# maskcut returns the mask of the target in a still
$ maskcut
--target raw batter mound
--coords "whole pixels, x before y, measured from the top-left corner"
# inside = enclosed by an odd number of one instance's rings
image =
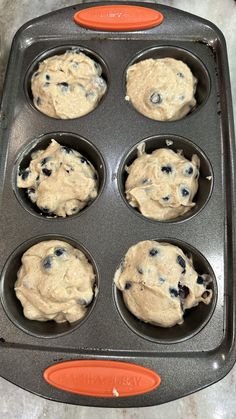
[[[67,50],[64,55],[56,55],[47,59],[40,63],[37,71],[32,75],[31,86],[33,97],[35,107],[43,113],[49,116],[60,119],[69,119],[81,117],[95,109],[99,101],[106,91],[107,87],[105,80],[101,77],[102,71],[101,66],[78,49]]]
[[[33,246],[26,251],[22,257],[22,264],[18,272],[15,287],[16,296],[21,302],[25,317],[31,320],[45,321],[52,320],[58,323],[67,321],[71,323],[76,321],[84,317],[87,311],[87,307],[92,301],[94,294],[94,289],[95,275],[92,266],[88,261],[85,255],[79,250],[74,248],[66,242],[55,240],[44,241]]]
[[[78,152],[66,146],[62,146],[52,139],[50,145],[44,150],[39,150],[31,155],[32,159],[28,168],[21,170],[18,175],[17,182],[18,188],[27,188],[27,193],[31,201],[36,204],[43,213],[48,216],[63,216],[76,214],[93,200],[96,198],[98,191],[98,185],[97,174],[94,168],[90,162]]]
[[[192,201],[198,189],[198,182],[200,161],[197,155],[193,155],[191,162],[184,157],[179,151],[177,153],[170,149],[165,148],[157,149],[150,154],[146,154],[144,149],[145,145],[142,142],[138,149],[138,158],[125,170],[129,173],[125,185],[125,191],[126,197],[130,205],[138,208],[143,215],[151,219],[158,220],[168,220],[173,219],[184,214],[196,205]]]
[[[168,121],[181,119],[189,113],[196,105],[196,100],[194,96],[196,91],[197,80],[193,75],[191,71],[187,65],[181,61],[171,58],[163,58],[161,59],[147,59],[133,65],[128,68],[126,77],[127,85],[126,99],[131,101],[134,107],[142,114],[152,119],[162,121]]]
[[[123,293],[124,301],[127,307],[136,317],[145,322],[164,327],[169,327],[183,323],[185,310],[196,306],[201,302],[209,304],[212,297],[212,289],[206,289],[211,280],[207,274],[199,275],[194,269],[192,262],[183,252],[180,248],[171,244],[147,240],[130,247],[123,261],[115,274],[114,280],[116,285]]]

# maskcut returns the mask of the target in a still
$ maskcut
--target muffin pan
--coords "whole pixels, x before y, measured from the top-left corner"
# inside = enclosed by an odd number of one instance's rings
[[[222,378],[235,363],[235,232],[234,227],[235,205],[235,172],[233,122],[229,75],[225,41],[220,31],[211,23],[178,10],[152,3],[133,3],[124,3],[157,10],[163,14],[165,20],[158,26],[143,30],[123,31],[88,30],[74,23],[74,13],[98,3],[78,5],[57,11],[31,21],[19,30],[13,41],[2,102],[1,116],[0,197],[1,201],[0,242],[1,287],[0,332],[1,376],[21,387],[53,400],[82,405],[116,407],[144,406],[157,404],[178,398],[204,387]],[[125,308],[120,292],[113,286],[113,277],[116,269],[128,248],[139,241],[150,239],[173,243],[192,256],[197,271],[211,273],[214,298],[209,306],[200,305],[189,312],[183,325],[163,330],[140,322]],[[95,268],[98,292],[85,318],[75,325],[31,322],[23,317],[22,309],[14,294],[13,288],[23,252],[38,241],[60,238],[83,250]],[[144,140],[147,152],[165,146],[175,150],[182,149],[185,157],[190,158],[195,152],[201,160],[199,190],[194,200],[197,204],[189,213],[170,222],[160,222],[147,219],[129,205],[124,197],[125,165],[131,163],[136,156],[137,145]],[[51,138],[83,153],[96,168],[99,178],[99,196],[79,214],[64,219],[44,217],[15,185],[18,167],[27,167],[32,150],[46,148]],[[75,47],[81,49],[101,64],[108,87],[107,92],[94,111],[82,117],[71,120],[60,120],[48,117],[34,108],[29,86],[31,74],[41,59]],[[196,97],[198,102],[197,108],[181,120],[169,122],[154,121],[138,113],[125,98],[125,78],[127,66],[139,60],[169,56],[185,61],[199,80]],[[55,369],[72,368],[61,385],[50,385],[46,369],[50,366]],[[161,378],[145,392],[140,389],[140,375],[136,375],[137,381],[130,379],[135,364],[137,374],[145,373],[151,381],[154,376]],[[109,389],[108,394],[76,389],[82,382],[91,387],[105,387]],[[77,359],[81,368],[88,362],[91,368],[86,373],[78,375]],[[103,375],[110,367],[110,376]],[[112,4],[99,1],[99,5]],[[70,365],[64,361],[76,361]]]

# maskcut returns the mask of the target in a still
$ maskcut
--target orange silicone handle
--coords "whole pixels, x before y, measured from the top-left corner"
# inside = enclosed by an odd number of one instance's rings
[[[137,395],[149,392],[153,390],[160,385],[161,381],[160,376],[153,371],[144,367],[134,364],[116,361],[98,360],[76,360],[74,361],[67,361],[50,366],[44,371],[43,378],[51,385],[62,390],[83,395],[97,397],[124,397]]]
[[[148,29],[161,24],[164,18],[160,12],[153,9],[141,6],[125,5],[108,5],[106,6],[96,6],[87,8],[79,11],[74,14],[74,21],[81,26],[91,29],[110,31],[128,31]]]

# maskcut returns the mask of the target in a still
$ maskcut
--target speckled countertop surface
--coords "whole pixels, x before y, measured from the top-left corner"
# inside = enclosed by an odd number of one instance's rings
[[[114,409],[94,408],[66,405],[49,401],[29,393],[0,378],[0,419],[39,419],[43,418],[72,419],[78,418],[83,419],[103,418],[116,419],[142,419],[174,419],[194,419],[236,419],[236,365],[231,372],[222,380],[216,384],[187,397],[160,406],[135,409]],[[77,0],[0,0],[0,92],[1,90],[7,61],[12,38],[17,29],[24,23],[33,18],[57,9],[75,4]],[[235,29],[236,23],[236,1],[232,0],[163,0],[156,3],[172,6],[206,18],[215,23],[223,32],[227,42],[235,118],[236,100],[236,57],[235,53],[236,33]]]

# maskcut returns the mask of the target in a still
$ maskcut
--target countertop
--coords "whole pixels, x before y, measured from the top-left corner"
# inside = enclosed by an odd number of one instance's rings
[[[142,419],[174,419],[196,418],[203,419],[236,419],[236,364],[231,372],[219,382],[205,389],[184,398],[159,406],[135,409],[112,409],[84,407],[67,405],[49,401],[27,392],[0,378],[0,419],[39,419],[43,418],[72,419],[78,418],[85,419],[107,419]],[[76,0],[0,0],[0,92],[1,92],[7,60],[13,35],[21,25],[33,18],[57,9],[76,4]],[[236,109],[236,57],[235,53],[236,35],[236,2],[232,0],[165,0],[156,3],[172,6],[200,16],[213,22],[221,29],[225,36],[227,44],[231,79],[234,109]],[[235,121],[236,116],[234,112]]]

